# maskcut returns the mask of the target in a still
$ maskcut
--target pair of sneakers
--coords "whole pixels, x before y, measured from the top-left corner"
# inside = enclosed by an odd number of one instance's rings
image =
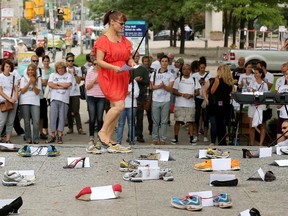
[[[194,169],[196,170],[210,172],[208,171],[213,171],[212,166],[212,160],[205,160],[205,161],[194,165]],[[235,160],[231,160],[231,171],[239,171],[240,169],[240,165],[239,160],[233,159]]]
[[[4,171],[4,176],[2,182],[3,185],[6,186],[26,186],[33,185],[35,182],[35,176],[31,176],[31,177],[21,175],[18,171],[6,171],[5,173]]]
[[[196,141],[194,140],[195,138],[189,142],[191,145],[197,145],[197,138],[196,136]],[[172,139],[170,143],[173,145],[174,145],[178,144],[178,140],[174,139]]]
[[[31,149],[29,145],[27,145],[23,146],[23,147],[19,149],[17,154],[22,157],[30,157],[36,153],[36,155],[41,152],[44,147],[45,149],[45,146],[36,146],[38,147],[36,151],[36,152],[31,153]],[[47,152],[47,156],[50,157],[55,157],[60,155],[60,152],[57,147],[56,147],[52,145],[51,145],[49,146],[48,147]]]
[[[142,176],[143,176],[142,170],[136,169],[131,172],[128,172],[124,174],[123,179],[127,181],[136,182],[142,182],[143,180]],[[169,168],[165,168],[167,169],[161,169],[159,172],[159,179],[161,179],[165,181],[173,181],[174,179],[173,175],[172,174],[172,170]]]
[[[207,155],[206,153],[207,158],[213,159],[218,158],[228,158],[230,155],[231,154],[227,151],[223,152],[221,149],[213,148],[208,148],[207,151]]]

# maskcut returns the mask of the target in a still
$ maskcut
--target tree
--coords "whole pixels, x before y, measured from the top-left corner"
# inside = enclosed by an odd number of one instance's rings
[[[34,30],[34,26],[30,24],[32,23],[24,18],[21,18],[20,23],[20,28],[23,35],[27,35],[27,33],[33,30]]]

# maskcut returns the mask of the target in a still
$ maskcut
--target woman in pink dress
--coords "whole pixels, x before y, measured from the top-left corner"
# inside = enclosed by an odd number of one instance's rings
[[[125,15],[118,11],[109,10],[105,15],[103,21],[104,25],[109,24],[109,29],[95,42],[94,51],[96,54],[97,60],[99,67],[99,72],[98,81],[102,91],[106,98],[110,101],[111,107],[106,115],[104,123],[101,130],[98,133],[99,140],[102,145],[110,146],[116,143],[112,140],[112,136],[120,115],[124,107],[125,99],[128,93],[128,87],[130,76],[128,71],[121,71],[120,68],[127,63],[130,67],[136,65],[131,55],[132,51],[132,44],[122,34],[124,25],[127,19]]]

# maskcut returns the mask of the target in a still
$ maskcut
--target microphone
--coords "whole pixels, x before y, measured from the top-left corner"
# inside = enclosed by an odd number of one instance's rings
[[[152,21],[151,23],[150,21],[147,26],[147,28],[151,28],[153,25]]]

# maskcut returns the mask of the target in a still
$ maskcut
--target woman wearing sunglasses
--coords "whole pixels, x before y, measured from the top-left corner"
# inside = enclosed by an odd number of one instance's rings
[[[105,32],[95,43],[94,50],[96,54],[97,62],[99,65],[99,72],[98,81],[102,91],[105,96],[111,103],[111,107],[108,112],[101,130],[98,133],[99,140],[101,144],[107,147],[114,145],[116,142],[111,140],[114,130],[125,104],[125,99],[128,93],[128,87],[130,76],[128,71],[121,71],[120,68],[127,63],[130,67],[136,65],[131,55],[132,47],[131,43],[122,34],[124,25],[127,19],[123,13],[111,10],[106,13],[103,21],[104,25],[108,24],[109,28]]]

